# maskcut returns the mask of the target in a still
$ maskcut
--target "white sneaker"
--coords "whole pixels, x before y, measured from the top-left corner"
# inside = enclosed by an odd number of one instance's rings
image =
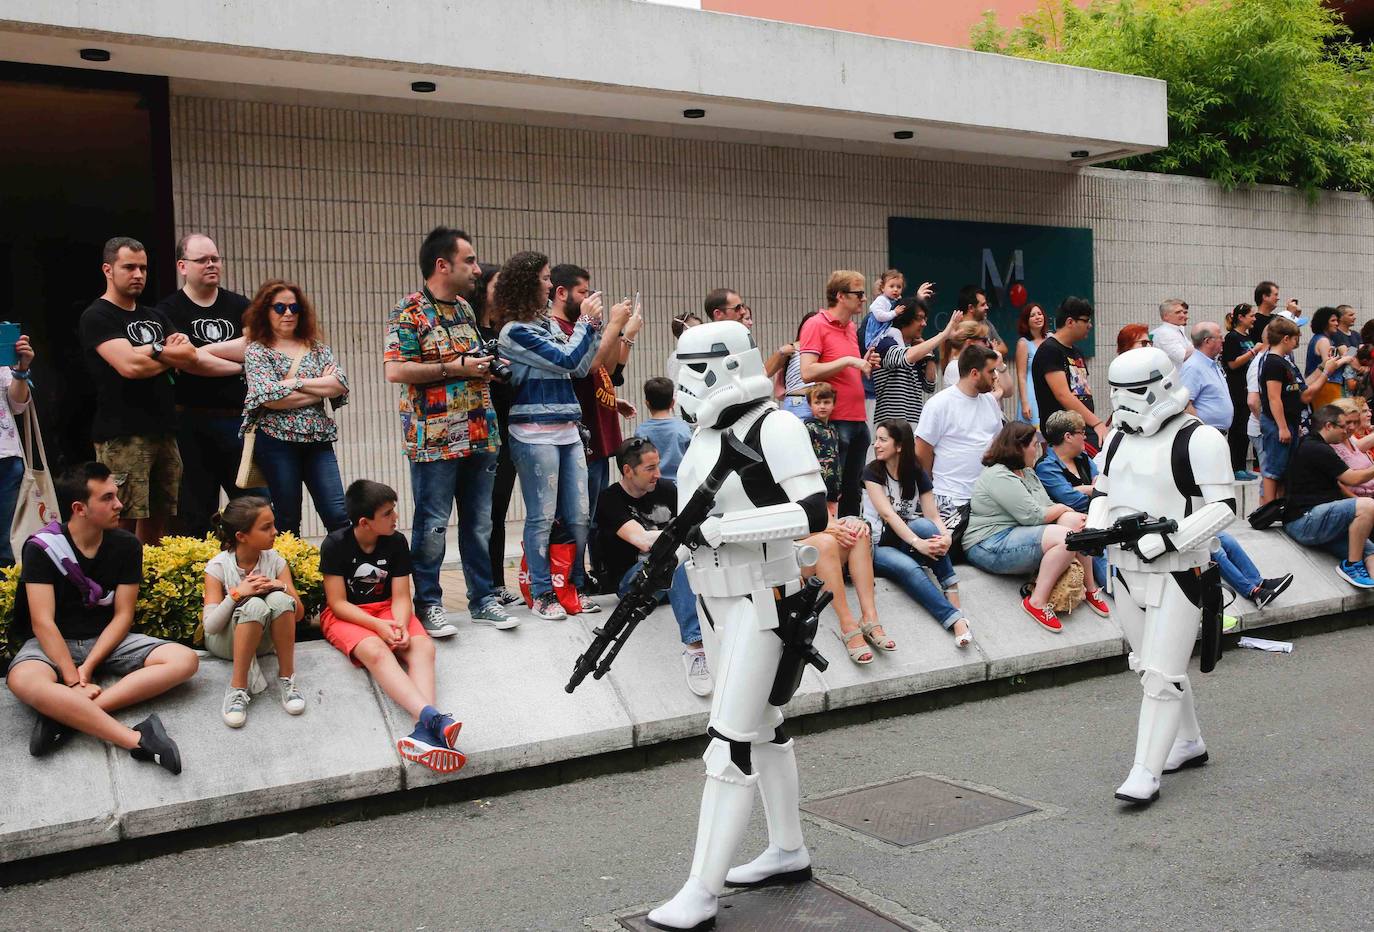
[[[225,724],[232,728],[240,728],[246,723],[247,710],[251,700],[250,692],[246,689],[231,687],[227,691],[222,706],[222,716]]]
[[[282,705],[287,712],[292,715],[301,715],[306,709],[306,700],[296,684],[293,676],[289,677],[278,677],[279,687]]]
[[[688,648],[682,652],[682,661],[689,690],[696,696],[703,697],[711,695],[714,685],[713,678],[708,667],[704,650]]]

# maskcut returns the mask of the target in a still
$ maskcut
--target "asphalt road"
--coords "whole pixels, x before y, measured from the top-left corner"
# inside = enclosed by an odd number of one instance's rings
[[[808,818],[805,828],[817,871],[947,930],[1374,930],[1374,728],[1374,626],[1299,639],[1292,655],[1230,652],[1216,674],[1198,678],[1200,715],[1212,755],[1210,766],[1166,778],[1162,801],[1144,812],[1124,812],[1111,793],[1130,766],[1140,688],[1128,673],[803,736],[797,743],[804,795],[815,796],[918,772],[948,776],[1034,801],[1044,813],[903,852]],[[0,890],[0,927],[8,929],[286,929],[579,930],[585,920],[665,898],[678,887],[689,865],[701,782],[701,761],[688,759],[644,770],[264,839],[193,850]],[[762,810],[758,806],[742,857],[763,843]]]

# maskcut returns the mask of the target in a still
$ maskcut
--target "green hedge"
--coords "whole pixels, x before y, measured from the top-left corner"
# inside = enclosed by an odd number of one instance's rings
[[[201,624],[205,564],[220,550],[217,540],[208,536],[204,539],[185,537],[166,537],[159,546],[144,546],[143,579],[132,630],[197,646],[202,639]],[[288,533],[282,533],[273,546],[286,560],[309,617],[323,608],[323,592],[318,549]],[[20,645],[11,640],[11,625],[19,573],[18,566],[0,570],[0,655],[11,657]]]

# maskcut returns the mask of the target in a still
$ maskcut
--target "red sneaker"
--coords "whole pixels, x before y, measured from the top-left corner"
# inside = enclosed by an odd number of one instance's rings
[[[1023,598],[1022,607],[1040,626],[1053,633],[1062,633],[1062,626],[1053,609],[1048,605],[1043,608],[1037,608],[1032,605],[1029,596]]]
[[[1092,589],[1090,590],[1085,590],[1084,601],[1090,608],[1094,612],[1099,616],[1104,618],[1109,617],[1110,611],[1110,606],[1103,597],[1103,591],[1100,589]]]

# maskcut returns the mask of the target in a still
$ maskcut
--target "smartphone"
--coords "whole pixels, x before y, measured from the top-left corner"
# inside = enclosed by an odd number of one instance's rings
[[[21,324],[11,322],[0,322],[0,366],[16,366],[18,359],[15,344],[21,335]]]

